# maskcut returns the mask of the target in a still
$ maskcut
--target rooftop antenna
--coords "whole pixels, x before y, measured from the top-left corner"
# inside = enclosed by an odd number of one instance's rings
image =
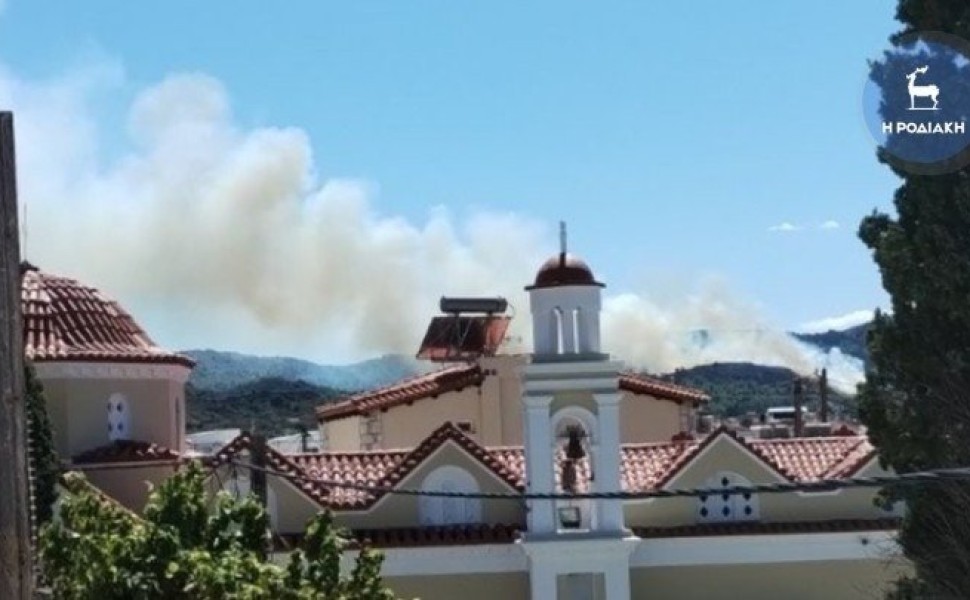
[[[567,251],[567,236],[566,221],[560,221],[560,262],[563,263],[565,262],[565,258]]]

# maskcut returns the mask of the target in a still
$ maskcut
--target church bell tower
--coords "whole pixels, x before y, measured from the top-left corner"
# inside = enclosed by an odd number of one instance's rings
[[[533,351],[530,363],[523,368],[523,414],[527,492],[540,494],[621,492],[621,476],[619,364],[602,352],[600,336],[601,291],[605,286],[596,280],[588,264],[567,250],[565,224],[560,225],[560,252],[546,261],[540,268],[532,285],[525,288],[529,292],[533,335]],[[528,504],[528,525],[524,543],[531,560],[532,598],[555,598],[559,575],[588,575],[604,585],[605,598],[629,598],[629,532],[625,527],[622,500],[568,498],[559,500],[531,500]],[[580,564],[570,565],[562,560],[563,544],[568,544],[567,553],[583,557]]]

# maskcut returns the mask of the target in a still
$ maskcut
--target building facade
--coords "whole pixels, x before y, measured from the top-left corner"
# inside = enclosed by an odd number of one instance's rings
[[[385,550],[384,576],[401,597],[442,598],[626,599],[633,598],[870,598],[908,569],[893,540],[902,507],[876,505],[874,489],[750,494],[727,492],[734,486],[801,482],[884,474],[866,437],[847,430],[823,437],[747,440],[724,428],[699,437],[692,427],[694,412],[706,399],[704,393],[628,372],[602,350],[598,336],[601,287],[586,264],[564,252],[544,263],[529,289],[534,348],[527,356],[463,352],[464,362],[317,409],[325,452],[294,454],[269,451],[268,505],[281,548],[294,543],[309,517],[325,508],[360,541]],[[700,488],[713,491],[701,496],[522,500],[521,493],[549,494],[669,491]],[[252,441],[244,434],[216,455],[224,469],[247,454]],[[450,493],[455,496],[400,495],[396,490]]]
[[[83,471],[91,482],[130,509],[141,510],[147,498],[148,482],[158,484],[173,473],[185,448],[185,385],[193,365],[190,358],[159,348],[125,309],[96,289],[69,278],[46,273],[25,262],[21,269],[21,290],[25,354],[44,388],[57,452],[67,467]]]

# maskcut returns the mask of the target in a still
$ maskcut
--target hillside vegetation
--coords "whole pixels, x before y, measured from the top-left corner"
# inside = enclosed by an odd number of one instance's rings
[[[315,428],[314,409],[321,404],[335,399],[344,393],[336,390],[299,380],[295,381],[281,378],[263,378],[226,389],[213,390],[199,388],[192,384],[186,385],[187,428],[189,432],[228,428],[256,429],[270,437],[296,432],[296,425],[289,420],[296,419],[311,429]]]
[[[795,372],[786,368],[744,363],[715,363],[676,371],[664,377],[677,383],[705,390],[712,397],[707,409],[712,414],[723,417],[742,416],[749,411],[760,414],[771,406],[790,406],[793,402],[793,380]],[[851,399],[830,389],[829,394],[830,407],[850,414],[854,412],[854,405]],[[811,410],[817,410],[819,403],[818,388],[809,384],[804,391],[805,405]]]
[[[185,350],[180,352],[196,360],[196,365],[188,382],[198,389],[211,390],[227,390],[262,379],[273,378],[291,381],[301,381],[314,385],[328,388],[352,391],[363,390],[391,383],[416,373],[419,367],[415,360],[398,355],[389,355],[348,365],[323,365],[311,361],[288,357],[272,357],[254,356],[235,352],[211,350]]]

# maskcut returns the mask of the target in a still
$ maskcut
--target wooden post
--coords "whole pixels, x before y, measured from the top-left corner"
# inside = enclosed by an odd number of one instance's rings
[[[21,309],[21,282],[13,119],[12,112],[0,112],[0,599],[25,600],[32,598],[33,592],[26,451],[23,328]]]
[[[266,439],[264,435],[257,433],[252,433],[251,457],[251,461],[254,468],[251,471],[252,492],[265,508],[267,504],[267,479],[265,470],[267,466],[266,447]]]
[[[819,418],[821,422],[828,423],[829,419],[828,386],[827,369],[823,368],[819,377]]]
[[[251,463],[254,468],[250,469],[252,492],[265,511],[268,509],[267,504],[267,475],[265,470],[267,466],[267,444],[266,437],[260,433],[253,433],[251,438],[252,442],[250,450],[251,458]],[[269,555],[270,547],[265,548],[264,557]]]
[[[804,395],[803,380],[800,376],[796,374],[793,381],[793,395],[794,413],[793,437],[802,437],[804,426],[804,419],[802,411],[804,404]]]

